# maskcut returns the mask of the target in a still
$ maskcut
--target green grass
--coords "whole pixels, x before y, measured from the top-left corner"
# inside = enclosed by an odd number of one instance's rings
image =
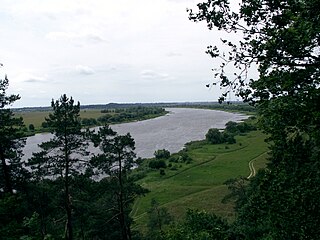
[[[15,116],[19,117],[23,117],[24,122],[27,128],[30,124],[33,124],[37,130],[41,128],[42,121],[43,122],[45,121],[45,117],[48,117],[49,113],[51,113],[51,111],[23,111],[25,112],[21,112],[15,113]],[[80,110],[80,117],[83,118],[97,118],[103,115],[105,114],[103,113],[101,113],[101,109],[96,109],[92,110],[90,109]]]
[[[141,179],[139,183],[150,191],[146,196],[139,198],[135,203],[131,214],[135,221],[135,228],[142,230],[146,227],[147,217],[146,212],[150,206],[151,199],[154,198],[159,202],[161,206],[165,206],[176,219],[180,219],[184,214],[188,208],[203,210],[215,213],[226,218],[231,221],[234,217],[233,204],[231,203],[224,204],[220,202],[228,192],[228,190],[224,183],[228,179],[242,176],[246,177],[250,175],[249,162],[254,159],[254,168],[260,168],[265,166],[267,154],[267,146],[264,141],[265,137],[260,131],[249,132],[246,136],[240,136],[236,137],[237,143],[232,145],[224,144],[215,145],[207,144],[203,141],[196,142],[192,144],[188,144],[187,153],[193,160],[191,164],[171,163],[178,166],[178,170],[175,171],[166,169],[166,175],[160,176],[159,171],[150,171],[145,178]]]
[[[48,117],[49,113],[51,113],[51,111],[23,111],[21,112],[15,112],[15,116],[18,117],[22,117],[24,121],[26,127],[28,128],[30,124],[33,124],[36,130],[36,132],[47,131],[43,129],[42,128],[41,124],[44,122],[46,117]],[[106,114],[107,113],[100,113],[102,112],[100,111],[104,109],[83,109],[80,112],[80,118],[84,119],[85,118],[92,118],[97,119],[102,116]],[[144,120],[158,117],[164,115],[165,113],[161,114],[152,114],[146,115],[142,117],[139,120]],[[125,122],[136,121],[138,120],[127,120]],[[119,122],[119,123],[123,123],[123,122]]]

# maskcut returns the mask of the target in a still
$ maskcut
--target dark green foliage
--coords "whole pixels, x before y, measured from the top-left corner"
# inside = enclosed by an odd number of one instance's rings
[[[163,176],[166,174],[164,169],[160,169],[160,175]]]
[[[150,168],[155,169],[165,168],[167,167],[166,164],[165,160],[161,159],[152,159],[151,161],[150,159],[149,166]]]
[[[168,159],[170,157],[170,153],[169,151],[165,149],[160,149],[162,150],[158,149],[160,150],[156,150],[154,153],[155,158],[158,159]]]
[[[173,217],[169,214],[168,210],[164,207],[160,207],[159,203],[154,199],[151,199],[151,206],[147,213],[148,213],[148,221],[147,225],[148,227],[148,231],[146,239],[150,239],[155,240],[160,239],[164,239],[163,237],[164,231],[163,233],[164,228],[168,225],[173,221]]]
[[[30,131],[34,131],[35,129],[34,125],[33,124],[29,124],[29,128],[28,126],[29,130]]]
[[[42,128],[48,128],[49,126],[47,122],[42,122],[41,124]]]
[[[166,232],[164,239],[173,240],[178,240],[191,239],[195,240],[210,239],[220,240],[227,239],[231,236],[229,232],[230,228],[227,222],[214,214],[210,214],[202,211],[188,210],[186,216],[185,220],[180,224],[175,226]]]
[[[137,107],[120,108],[101,110],[102,113],[107,113],[97,119],[100,123],[105,124],[110,124],[126,122],[136,120],[144,120],[150,118],[148,117],[153,117],[162,115],[166,112],[163,108],[155,107],[144,107],[141,106]]]
[[[251,123],[246,122],[246,121],[238,123],[231,121],[230,121],[226,123],[226,126],[225,131],[232,134],[237,135],[237,134],[246,133],[248,132],[257,130],[256,126],[255,126]]]
[[[210,129],[209,129],[206,135],[206,140],[211,143],[214,144],[218,144],[223,143],[223,138],[222,133],[218,130],[220,129],[212,128]]]
[[[228,87],[220,100],[224,100],[229,91],[236,90],[237,94],[252,104],[256,104],[259,115],[259,127],[268,134],[271,152],[267,169],[261,172],[251,180],[238,205],[239,216],[236,222],[237,230],[243,239],[319,239],[320,189],[319,185],[320,133],[320,70],[320,60],[319,51],[320,37],[319,13],[320,4],[319,0],[299,1],[290,1],[244,0],[239,5],[239,9],[231,8],[229,1],[220,0],[198,3],[199,12],[193,13],[190,9],[190,19],[197,21],[205,20],[210,29],[215,28],[244,35],[240,41],[221,39],[222,43],[230,47],[228,54],[223,52],[216,46],[209,46],[207,52],[214,58],[222,59],[220,71],[216,72],[215,76],[220,78],[220,86]],[[247,81],[248,68],[257,62],[260,78]],[[235,66],[235,78],[231,78],[224,67],[231,64]],[[244,124],[237,128],[241,134],[249,127]]]
[[[103,124],[105,124],[109,122],[110,122],[110,118],[113,116],[110,115],[104,115],[100,117],[98,117],[97,121]]]
[[[125,135],[119,135],[108,126],[105,126],[99,129],[98,133],[93,135],[93,141],[100,149],[103,152],[92,158],[91,163],[93,167],[97,169],[99,174],[109,175],[101,181],[103,182],[110,183],[110,187],[101,192],[104,195],[99,200],[100,205],[107,206],[102,208],[104,213],[108,213],[101,217],[107,224],[108,222],[110,228],[108,237],[104,236],[104,239],[131,239],[132,237],[131,228],[132,220],[129,215],[135,197],[140,195],[146,193],[145,189],[135,183],[129,175],[134,164],[135,152],[134,154],[135,142],[129,133]]]
[[[1,195],[0,202],[0,226],[1,238],[4,239],[13,240],[17,239],[21,236],[26,232],[23,226],[23,220],[24,216],[28,213],[26,205],[22,195],[4,194],[6,195]]]
[[[24,126],[22,118],[15,118],[12,110],[7,107],[17,100],[20,99],[20,95],[6,95],[6,91],[9,85],[9,81],[6,76],[4,80],[0,79],[0,158],[1,162],[0,169],[0,188],[0,192],[4,191],[4,192],[12,194],[14,189],[17,190],[22,183],[25,182],[26,172],[21,161],[22,153],[22,149],[25,145],[24,132]]]
[[[192,162],[192,158],[189,156],[185,150],[183,150],[178,153],[179,155],[177,163],[178,162],[182,162],[188,164],[190,164]]]
[[[73,226],[73,216],[72,212],[73,204],[72,198],[73,196],[72,185],[75,177],[80,174],[85,170],[88,163],[83,157],[88,154],[86,150],[87,144],[85,132],[81,131],[81,122],[79,117],[80,109],[80,103],[74,104],[74,100],[63,94],[60,99],[56,101],[52,100],[52,105],[53,111],[46,120],[50,129],[54,136],[50,141],[39,144],[43,151],[33,155],[32,159],[28,162],[33,170],[34,179],[42,180],[46,177],[51,176],[55,178],[60,177],[61,179],[61,183],[60,187],[63,192],[60,197],[61,200],[65,209],[66,217],[66,224],[65,239],[73,239],[74,235]]]
[[[213,128],[211,130],[210,128],[208,132],[206,135],[206,140],[210,143],[214,144],[218,144],[225,143],[232,144],[236,143],[235,137],[234,139],[235,134],[234,132],[224,131],[225,132],[221,132],[217,129]]]
[[[226,123],[225,126],[225,131],[226,131],[230,133],[236,134],[238,131],[238,123],[237,123],[233,121],[230,121]]]
[[[229,131],[224,131],[222,135],[223,142],[225,142],[229,144],[233,144],[236,143],[236,139],[234,138],[234,134],[227,132]]]
[[[94,126],[98,124],[98,121],[94,118],[85,118],[81,119],[81,124],[84,126]]]

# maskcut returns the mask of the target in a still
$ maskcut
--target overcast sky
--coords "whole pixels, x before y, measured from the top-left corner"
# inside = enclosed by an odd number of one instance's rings
[[[113,102],[137,102],[216,101],[220,93],[218,85],[209,89],[204,86],[213,81],[212,69],[215,63],[205,52],[207,45],[213,44],[219,40],[220,33],[207,30],[205,23],[194,23],[189,20],[186,8],[195,8],[198,1],[188,0],[50,0],[1,0],[0,13],[1,28],[0,51],[0,62],[5,66],[0,69],[1,77],[8,75],[10,85],[8,92],[19,94],[21,98],[13,107],[32,106],[49,106],[52,98],[57,99],[64,93],[83,104],[103,104]]]

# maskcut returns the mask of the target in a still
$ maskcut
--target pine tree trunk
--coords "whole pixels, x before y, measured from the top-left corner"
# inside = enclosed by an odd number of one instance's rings
[[[120,222],[122,234],[122,239],[125,240],[131,240],[131,236],[129,228],[126,223],[124,208],[123,190],[122,175],[122,166],[121,157],[119,153],[118,159],[119,158],[118,162],[119,166],[119,172],[118,176],[119,180],[119,198]]]
[[[4,190],[4,191],[8,193],[13,194],[13,190],[11,182],[9,169],[6,163],[4,155],[3,149],[0,149],[0,154],[2,169],[4,176],[5,183]]]
[[[71,197],[69,191],[69,162],[68,143],[67,136],[65,135],[65,179],[65,204],[67,216],[66,231],[65,235],[66,233],[65,239],[68,240],[72,240],[73,238],[72,219],[72,206]]]

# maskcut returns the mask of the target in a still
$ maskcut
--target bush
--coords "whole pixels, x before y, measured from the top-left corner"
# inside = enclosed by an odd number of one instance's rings
[[[99,119],[97,119],[99,122],[105,124],[103,123],[107,123],[110,122],[110,118],[113,116],[109,114],[104,115],[97,118]]]
[[[223,138],[222,134],[219,130],[215,128],[211,128],[211,130],[210,128],[206,135],[206,140],[211,143],[214,144],[218,144],[223,143]]]
[[[237,123],[232,121],[230,121],[226,123],[225,126],[226,126],[225,131],[229,132],[230,133],[237,133],[238,131]]]
[[[156,159],[168,159],[170,156],[170,152],[168,150],[164,149],[160,150],[158,150],[154,152],[154,155]]]
[[[171,167],[170,170],[177,171],[178,170],[176,165],[175,165]]]
[[[85,126],[93,126],[98,124],[98,121],[94,118],[83,118],[81,121],[82,125]]]
[[[225,142],[229,144],[233,144],[236,143],[236,138],[235,140],[234,135],[228,132],[224,132],[223,135],[223,142]]]
[[[43,127],[41,128],[48,128],[49,126],[47,122],[42,122],[41,126]]]
[[[164,169],[160,169],[160,175],[163,175],[161,176],[165,175],[165,170]]]
[[[172,162],[177,163],[178,162],[178,158],[177,158],[173,156],[172,156],[169,158],[169,162]]]
[[[166,164],[164,160],[162,159],[154,159],[149,162],[149,167],[153,169],[155,169],[166,168]]]
[[[29,124],[29,129],[30,131],[34,131],[35,129],[34,125],[33,124]]]
[[[192,158],[185,152],[182,152],[180,156],[181,161],[187,164],[188,164],[192,162]]]

